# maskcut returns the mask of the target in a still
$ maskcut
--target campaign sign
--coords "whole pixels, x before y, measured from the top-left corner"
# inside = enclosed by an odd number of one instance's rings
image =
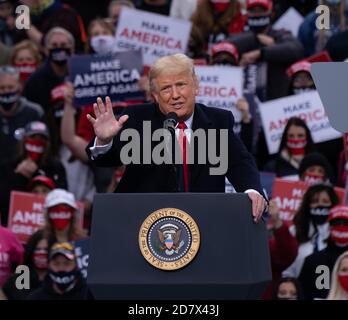
[[[88,105],[96,102],[97,97],[102,97],[109,96],[113,102],[122,102],[130,100],[140,100],[144,99],[144,93],[140,89],[138,82],[141,77],[143,70],[142,56],[140,51],[131,51],[129,52],[120,52],[107,55],[78,55],[74,56],[69,60],[70,76],[70,80],[73,84],[75,90],[74,105],[79,106]]]
[[[17,237],[20,242],[26,244],[31,235],[44,226],[45,222],[44,211],[44,207],[45,197],[31,193],[12,191],[10,199],[10,205],[8,223],[8,227]],[[84,211],[82,202],[77,202],[78,209],[77,216],[77,222],[82,228],[83,222]]]
[[[231,111],[233,114],[236,122],[241,122],[241,112],[236,107],[237,100],[243,96],[243,71],[241,67],[218,66],[196,66],[195,69],[196,74],[199,81],[199,90],[196,98],[196,102],[204,104],[210,107],[215,107]]]
[[[272,198],[276,203],[280,211],[280,218],[289,225],[291,225],[295,214],[301,205],[302,199],[305,193],[310,186],[310,184],[300,181],[288,181],[277,177],[274,181],[273,190],[273,194]],[[345,197],[345,189],[336,187],[335,190],[340,200],[340,204],[344,203]]]
[[[259,107],[264,131],[268,148],[270,154],[274,154],[278,151],[282,135],[288,119],[292,117],[298,117],[305,121],[311,132],[314,142],[317,143],[335,139],[341,136],[342,134],[331,127],[329,120],[320,99],[318,92],[314,90],[309,92],[273,100],[260,104]]]
[[[85,279],[87,278],[87,274],[89,258],[89,238],[87,238],[82,240],[76,241],[74,242],[76,258],[77,258],[77,263],[82,275]]]
[[[189,38],[191,27],[191,22],[184,20],[173,18],[158,14],[123,7],[121,11],[118,23],[117,30],[115,37],[115,50],[142,50],[145,65],[151,65],[160,57],[177,53],[185,53]]]

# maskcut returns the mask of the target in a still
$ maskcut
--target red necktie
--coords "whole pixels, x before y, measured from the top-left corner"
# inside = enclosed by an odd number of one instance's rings
[[[184,187],[184,191],[187,192],[188,192],[188,172],[187,153],[187,137],[184,131],[187,127],[185,123],[186,122],[180,121],[178,124],[177,128],[179,129],[179,144],[181,149],[183,160],[183,169]]]

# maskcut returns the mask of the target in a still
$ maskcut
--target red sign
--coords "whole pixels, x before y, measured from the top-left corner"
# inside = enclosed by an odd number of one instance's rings
[[[27,242],[31,235],[44,225],[45,221],[44,212],[44,207],[45,197],[40,195],[29,193],[13,191],[11,192],[9,216],[8,221],[8,227],[12,232],[16,234],[17,238],[24,244]],[[83,220],[83,205],[81,202],[77,202],[78,208],[79,208],[78,215],[78,223],[82,228]]]
[[[299,208],[301,204],[302,199],[305,193],[310,186],[310,184],[300,181],[290,181],[282,179],[277,178],[274,180],[273,191],[273,196],[272,198],[276,203],[280,210],[280,218],[289,225],[291,225],[294,216],[296,212]],[[336,187],[334,188],[340,200],[340,203],[343,204],[345,199],[345,189]]]

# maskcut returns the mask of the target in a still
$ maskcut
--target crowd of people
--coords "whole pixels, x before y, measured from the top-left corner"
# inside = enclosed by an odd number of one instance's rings
[[[96,134],[88,118],[94,115],[93,105],[88,105],[78,108],[74,105],[74,85],[68,80],[69,72],[68,61],[74,55],[105,55],[113,52],[116,32],[121,10],[125,7],[159,14],[192,22],[186,54],[198,65],[241,67],[245,70],[257,64],[258,79],[263,79],[264,84],[261,89],[253,92],[244,88],[245,95],[238,99],[237,108],[241,114],[240,128],[236,133],[254,158],[260,171],[273,173],[277,178],[303,181],[308,187],[290,225],[281,219],[280,208],[274,200],[270,199],[269,210],[269,244],[273,279],[262,298],[280,300],[324,299],[335,300],[348,300],[348,206],[338,196],[335,187],[346,187],[348,161],[342,137],[316,144],[307,122],[299,117],[291,117],[284,128],[277,154],[270,154],[267,148],[264,128],[254,125],[260,116],[258,110],[251,112],[250,101],[246,96],[251,94],[256,104],[288,96],[305,94],[316,89],[311,73],[311,65],[316,61],[345,61],[348,57],[348,1],[342,0],[297,1],[271,0],[112,0],[104,3],[105,16],[91,16],[93,4],[88,15],[79,14],[90,4],[57,0],[0,0],[0,239],[0,299],[88,299],[92,296],[78,267],[75,242],[89,237],[94,194],[114,191],[122,177],[124,166],[100,168],[90,162],[85,149]],[[8,227],[11,194],[14,190],[44,196],[44,223],[24,245]],[[293,6],[303,17],[297,36],[287,30],[274,28],[274,22]],[[138,85],[144,93],[143,101],[113,102],[113,111],[118,116],[130,104],[152,102],[147,72],[145,68]],[[15,7],[21,4],[30,6],[31,24],[29,29],[18,30],[15,25]],[[16,286],[15,267],[23,263],[30,268],[30,290],[19,290]],[[318,16],[315,9],[321,3],[330,8],[330,29],[316,30],[315,21]],[[330,273],[330,287],[318,288],[316,269],[321,265],[327,266]],[[79,221],[78,203],[84,209],[83,222]],[[325,60],[315,60],[318,55],[325,56]]]

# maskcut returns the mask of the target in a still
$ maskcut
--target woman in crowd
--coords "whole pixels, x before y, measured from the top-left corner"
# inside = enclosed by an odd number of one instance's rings
[[[79,211],[73,194],[63,189],[55,189],[48,194],[45,200],[44,211],[45,209],[45,224],[43,228],[44,237],[48,240],[49,245],[57,241],[75,241],[82,240],[88,236],[80,226]]]
[[[32,73],[34,73],[41,64],[41,57],[39,49],[35,43],[29,40],[23,40],[15,45],[12,52],[11,60],[11,64],[16,67],[20,75],[20,80],[23,86]]]
[[[280,144],[278,153],[275,159],[267,163],[264,168],[264,171],[269,172],[274,172],[277,177],[283,177],[297,175],[299,170],[300,164],[304,157],[314,149],[314,143],[310,131],[305,123],[302,119],[295,117],[291,117],[288,121],[283,133]]]
[[[348,205],[338,205],[331,209],[328,218],[330,235],[327,243],[327,247],[321,251],[315,252],[306,258],[298,278],[302,286],[305,298],[310,300],[317,299],[326,299],[329,293],[329,289],[327,286],[328,279],[323,279],[327,271],[331,273],[334,269],[334,265],[340,256],[348,251]],[[341,269],[345,275],[346,265],[345,261]],[[318,283],[325,284],[324,286],[318,284]],[[324,267],[326,270],[323,275]],[[321,279],[318,278],[321,273]]]
[[[33,234],[26,245],[23,264],[29,268],[30,274],[30,288],[25,290],[21,290],[16,287],[17,274],[13,275],[6,283],[3,288],[4,293],[8,300],[25,300],[28,295],[34,290],[40,287],[47,273],[48,257],[48,243],[46,238],[44,238],[43,230],[40,230],[34,234]]]
[[[327,300],[348,300],[348,252],[346,251],[338,258],[335,264],[332,274],[330,288],[331,287]]]
[[[89,50],[90,53],[103,54],[107,54],[112,52],[114,45],[114,40],[115,28],[111,21],[104,19],[99,18],[91,21],[88,28]]]
[[[274,288],[273,295],[273,300],[302,300],[302,294],[301,290],[300,285],[296,278],[286,277],[280,279]]]
[[[292,230],[295,235],[299,245],[298,255],[292,265],[283,272],[283,276],[298,277],[305,259],[308,256],[314,252],[319,251],[326,248],[329,235],[329,227],[328,218],[330,209],[337,205],[339,203],[339,199],[335,191],[331,186],[322,184],[317,184],[308,188],[308,189],[304,195],[301,205],[294,218],[294,226]]]
[[[57,187],[67,188],[66,174],[63,166],[57,158],[53,157],[51,151],[50,136],[46,124],[42,122],[36,121],[35,122],[31,122],[27,125],[22,133],[22,145],[21,145],[18,157],[19,159],[16,163],[13,173],[13,177],[11,178],[12,190],[26,191],[29,183],[32,178],[38,175],[43,175],[51,178]]]
[[[50,178],[46,176],[42,176],[38,175],[39,176],[36,176],[32,179],[31,180],[28,187],[28,191],[37,195],[40,195],[45,196],[51,191],[56,188],[54,181]]]
[[[305,156],[301,162],[299,169],[299,176],[300,180],[306,182],[310,184],[323,183],[329,183],[333,181],[332,173],[332,169],[326,157],[319,153],[313,152]]]

